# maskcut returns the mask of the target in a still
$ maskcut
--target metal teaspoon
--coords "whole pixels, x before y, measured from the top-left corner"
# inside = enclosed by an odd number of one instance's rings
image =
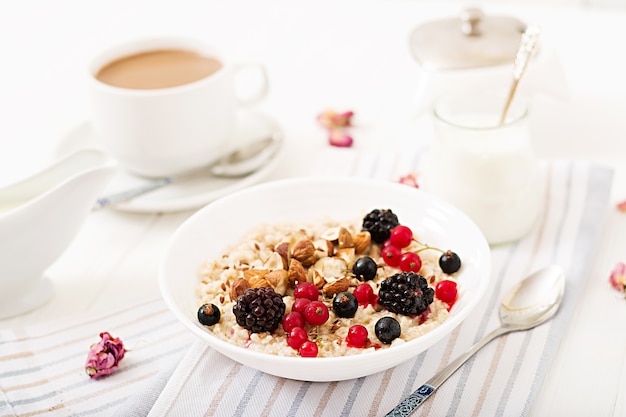
[[[535,272],[516,285],[505,297],[500,306],[499,311],[501,326],[492,331],[434,376],[385,415],[385,417],[407,417],[420,405],[440,386],[474,354],[492,340],[509,332],[527,330],[542,324],[553,316],[559,308],[564,291],[565,282],[564,271],[558,266],[552,265]]]
[[[280,147],[282,136],[278,130],[269,136],[249,143],[225,156],[212,165],[177,175],[155,179],[145,184],[113,194],[98,198],[92,210],[101,209],[119,203],[124,202],[156,190],[173,183],[201,175],[209,175],[222,178],[233,178],[242,177],[256,171],[274,156]]]

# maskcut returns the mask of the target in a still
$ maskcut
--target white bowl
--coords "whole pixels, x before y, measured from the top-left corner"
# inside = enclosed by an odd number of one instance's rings
[[[335,381],[356,378],[388,369],[414,357],[446,336],[470,314],[487,289],[490,277],[490,251],[484,236],[473,222],[457,209],[420,190],[401,184],[352,178],[323,177],[280,180],[259,185],[224,197],[211,203],[190,217],[173,235],[159,269],[159,283],[164,300],[179,320],[194,333],[219,352],[243,364],[270,374],[291,379],[311,381]],[[199,284],[199,266],[208,257],[218,257],[228,245],[237,243],[244,233],[264,222],[274,223],[300,221],[307,223],[328,216],[341,220],[355,218],[375,209],[390,209],[396,213],[401,223],[408,226],[427,243],[432,246],[452,249],[461,257],[463,265],[457,276],[460,294],[447,320],[434,330],[407,343],[371,352],[343,357],[317,358],[284,357],[247,350],[217,338],[199,324],[196,314],[200,304],[195,291]]]

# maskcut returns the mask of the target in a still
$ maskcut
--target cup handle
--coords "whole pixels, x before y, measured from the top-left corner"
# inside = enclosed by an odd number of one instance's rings
[[[267,95],[269,86],[269,77],[265,66],[260,63],[239,63],[234,65],[235,86],[240,88],[236,88],[236,95],[237,103],[241,106],[246,107],[254,105],[258,103]],[[244,77],[252,75],[255,76],[253,81],[248,80],[251,77]],[[242,91],[245,86],[245,93]]]

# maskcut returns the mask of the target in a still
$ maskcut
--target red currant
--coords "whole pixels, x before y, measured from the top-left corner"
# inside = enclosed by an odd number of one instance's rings
[[[391,230],[389,239],[390,243],[399,248],[403,248],[407,247],[411,243],[413,238],[413,234],[410,228],[406,226],[402,225],[398,225]]]
[[[292,311],[304,314],[304,310],[307,304],[308,304],[312,301],[307,298],[296,298],[292,306]]]
[[[364,348],[368,341],[368,332],[366,328],[362,325],[352,325],[349,329],[345,340],[348,346],[358,348]]]
[[[392,267],[398,267],[402,253],[401,249],[397,247],[390,243],[386,243],[388,244],[384,244],[381,250],[381,255],[386,264]]]
[[[319,292],[317,288],[313,283],[305,281],[300,283],[295,287],[294,292],[294,298],[306,298],[312,301],[318,300]]]
[[[305,323],[304,317],[301,313],[294,311],[285,314],[282,321],[282,325],[285,332],[288,333],[294,328],[299,327],[304,327]]]
[[[312,301],[306,305],[304,312],[304,317],[306,321],[312,325],[317,326],[324,324],[328,320],[329,316],[329,311],[327,306],[323,302],[319,301]]]
[[[372,303],[374,292],[371,286],[367,283],[363,283],[354,288],[353,294],[356,298],[359,305],[363,306],[367,306],[367,305]]]
[[[301,327],[294,327],[289,333],[287,339],[287,344],[294,349],[299,349],[302,344],[308,340],[308,335],[305,330]]]
[[[457,288],[457,284],[455,281],[447,280],[443,280],[436,284],[435,291],[435,296],[440,300],[446,303],[451,304],[456,300],[458,292]]]
[[[417,272],[421,269],[422,263],[420,256],[416,253],[412,252],[406,252],[401,255],[399,265],[400,269],[405,272]]]
[[[318,354],[318,347],[316,343],[312,341],[311,341],[306,340],[299,348],[299,352],[301,357],[316,357]]]

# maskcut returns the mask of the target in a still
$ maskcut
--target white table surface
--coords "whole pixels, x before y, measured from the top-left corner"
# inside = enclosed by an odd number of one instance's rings
[[[307,156],[326,145],[324,133],[316,124],[315,117],[324,108],[353,109],[363,127],[356,148],[395,146],[418,139],[419,123],[409,117],[420,70],[407,51],[407,36],[419,22],[457,14],[463,3],[448,2],[388,1],[292,2],[210,1],[111,1],[96,3],[75,0],[0,2],[0,185],[28,175],[54,157],[55,148],[65,133],[87,118],[83,71],[89,56],[110,43],[132,37],[155,34],[184,34],[216,41],[236,57],[265,61],[272,79],[271,92],[263,107],[284,126],[289,156],[269,178],[307,174]],[[609,272],[618,261],[626,261],[626,214],[617,212],[615,204],[626,197],[626,89],[623,41],[626,37],[626,13],[616,9],[592,9],[483,3],[486,13],[508,14],[542,25],[544,37],[556,51],[566,74],[571,96],[565,100],[539,99],[534,105],[532,132],[537,154],[542,158],[583,159],[612,166],[615,170],[613,190],[597,253],[580,255],[594,257],[586,288],[542,388],[531,411],[531,416],[626,416],[626,337],[621,320],[626,320],[626,301],[607,285]],[[156,279],[157,263],[170,235],[193,211],[170,214],[129,214],[111,210],[92,213],[72,245],[48,272],[56,288],[53,300],[30,314],[0,321],[0,328],[15,327],[126,306],[159,295]]]

